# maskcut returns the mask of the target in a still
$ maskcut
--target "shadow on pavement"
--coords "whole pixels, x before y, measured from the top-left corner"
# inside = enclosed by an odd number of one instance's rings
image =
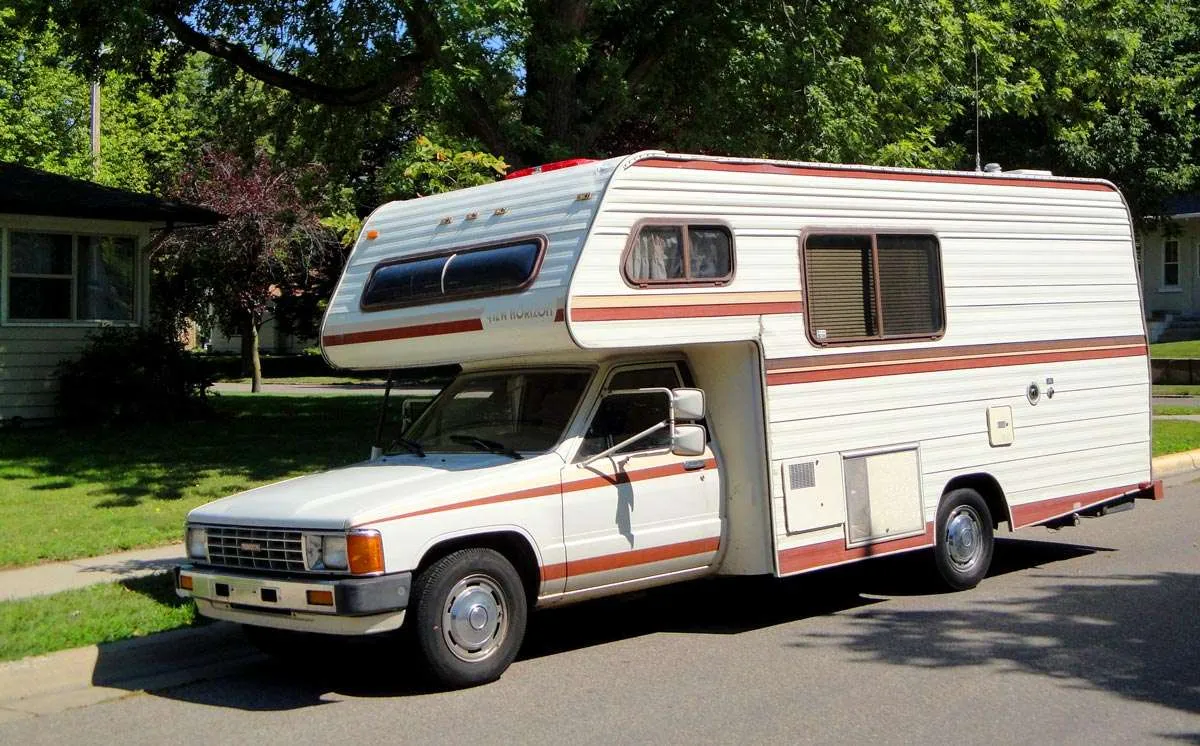
[[[916,552],[779,580],[767,577],[712,578],[534,613],[519,660],[528,660],[655,633],[736,634],[828,614],[855,610],[862,634],[842,643],[865,654],[907,665],[932,665],[923,653],[943,658],[947,666],[957,662],[951,631],[970,628],[972,621],[952,612],[928,614],[870,608],[889,597],[942,593],[933,579],[932,559],[927,552]],[[262,711],[286,710],[326,704],[329,696],[390,697],[433,693],[415,673],[415,666],[394,639],[339,639],[314,636],[297,646],[295,662],[254,663],[239,674],[208,682],[155,690],[159,696],[213,706]],[[1007,539],[998,541],[993,576],[1076,558],[1105,549],[1052,542]],[[1162,606],[1148,597],[1126,605],[1120,601],[1119,591],[1144,586],[1119,578],[1113,586],[1095,586],[1097,594],[1109,593],[1105,607],[1120,606],[1130,611]],[[1007,642],[1006,653],[1017,658],[1026,644],[1031,661],[1043,654],[1044,643],[1015,634]],[[1094,602],[1090,597],[1075,602],[1057,591],[1047,597],[1081,610]],[[935,635],[931,651],[923,630],[944,629],[944,640]],[[979,627],[986,631],[993,621],[985,611],[979,613]],[[1105,661],[1089,658],[1078,667],[1104,666]],[[1170,679],[1178,683],[1187,682],[1189,674],[1181,670]],[[1077,635],[1081,644],[1090,636],[1090,626]],[[1161,667],[1168,666],[1168,652],[1161,651]],[[1152,583],[1144,589],[1149,596],[1158,586]],[[1187,696],[1178,692],[1174,697],[1181,703]]]

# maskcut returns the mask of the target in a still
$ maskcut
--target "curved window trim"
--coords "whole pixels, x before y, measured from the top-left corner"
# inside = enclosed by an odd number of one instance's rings
[[[942,243],[936,231],[926,228],[885,228],[835,227],[806,228],[800,235],[799,246],[803,290],[806,305],[804,326],[806,336],[810,344],[817,348],[829,348],[903,343],[917,341],[938,341],[944,337],[947,329],[947,314]],[[879,235],[914,235],[931,237],[935,243],[941,308],[941,326],[935,333],[883,336],[846,338],[830,341],[818,341],[813,334],[811,323],[812,317],[807,304],[811,297],[806,247],[808,238],[822,235],[864,235],[872,237],[872,252],[875,257],[876,245],[875,237]],[[876,285],[876,301],[878,304],[880,290]]]
[[[359,295],[359,310],[366,313],[403,308],[434,305],[462,300],[511,294],[525,291],[535,282],[545,257],[548,241],[544,235],[536,234],[528,236],[465,246],[407,256],[401,259],[386,260],[378,263],[373,267]],[[365,303],[365,296],[378,272],[388,267],[446,256],[448,260],[442,270],[443,278],[453,256],[520,245],[528,243],[536,243],[538,251],[532,270],[527,280],[520,285],[506,290],[445,294],[433,300],[423,300],[404,302],[369,304]]]
[[[636,290],[664,287],[719,287],[728,285],[735,279],[737,266],[736,257],[737,253],[733,228],[727,221],[716,219],[683,220],[672,218],[645,218],[634,223],[620,258],[621,276],[627,286]],[[641,230],[645,227],[662,227],[677,227],[682,230],[684,247],[684,266],[689,267],[690,245],[689,228],[719,228],[725,231],[729,237],[730,255],[730,272],[722,278],[690,279],[635,280],[628,275],[628,260],[637,242]]]

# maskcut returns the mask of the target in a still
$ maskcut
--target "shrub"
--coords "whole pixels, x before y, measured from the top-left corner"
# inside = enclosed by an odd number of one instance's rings
[[[182,343],[157,332],[139,328],[114,328],[104,329],[90,336],[79,358],[62,364],[58,368],[60,413],[66,421],[76,423],[149,422],[175,421],[203,416],[208,412],[207,394],[213,380],[196,358],[186,351]]]

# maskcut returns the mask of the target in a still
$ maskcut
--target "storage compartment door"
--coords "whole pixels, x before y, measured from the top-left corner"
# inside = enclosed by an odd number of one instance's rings
[[[925,530],[920,489],[918,449],[913,446],[890,451],[842,457],[847,516],[846,529],[847,546],[852,546],[920,534]]]

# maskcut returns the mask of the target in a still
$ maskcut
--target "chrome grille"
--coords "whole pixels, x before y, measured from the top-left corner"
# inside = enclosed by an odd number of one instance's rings
[[[214,565],[241,568],[301,572],[305,571],[302,532],[241,527],[211,527],[206,527],[209,562]]]

